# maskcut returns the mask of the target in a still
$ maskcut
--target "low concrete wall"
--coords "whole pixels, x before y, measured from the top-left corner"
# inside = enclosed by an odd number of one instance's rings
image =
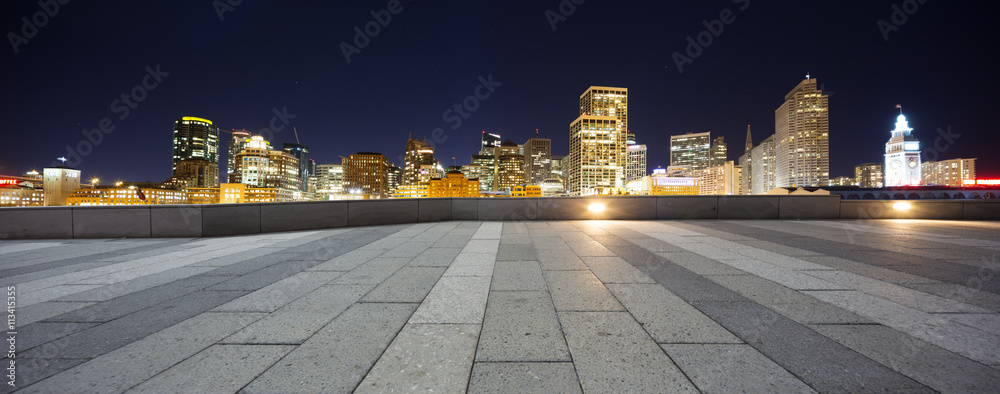
[[[115,207],[50,207],[0,208],[0,239],[22,239],[207,237],[359,226],[462,220],[503,221],[547,220],[676,220],[701,219],[751,220],[764,219],[805,220],[836,219],[928,219],[951,220],[1000,220],[1000,201],[989,200],[909,201],[910,210],[894,210],[894,204],[901,201],[841,200],[838,196],[636,196],[631,197],[507,198],[456,198],[393,200],[366,200],[289,203],[133,206]],[[604,211],[594,212],[589,209],[592,204],[603,204]]]

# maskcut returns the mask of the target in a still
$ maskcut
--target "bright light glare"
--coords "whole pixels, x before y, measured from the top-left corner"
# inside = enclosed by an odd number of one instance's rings
[[[604,212],[606,208],[605,204],[599,203],[593,203],[588,206],[588,210],[591,212]]]
[[[900,211],[905,211],[910,210],[911,206],[911,204],[906,202],[898,202],[893,205],[893,209]]]

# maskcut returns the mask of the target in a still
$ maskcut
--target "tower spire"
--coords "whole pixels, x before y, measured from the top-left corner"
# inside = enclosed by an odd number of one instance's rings
[[[900,115],[904,114],[902,112],[902,108],[901,104],[897,104],[896,107],[896,108],[900,110]]]
[[[751,129],[749,123],[747,129],[747,134],[745,148],[745,153],[749,153],[752,150],[753,146],[751,136]]]

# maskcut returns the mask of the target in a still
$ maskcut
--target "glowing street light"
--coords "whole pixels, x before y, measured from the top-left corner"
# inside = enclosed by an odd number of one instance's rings
[[[601,203],[593,203],[588,206],[588,211],[596,213],[605,212],[606,208],[605,204]]]
[[[899,211],[907,211],[911,209],[911,204],[907,202],[898,202],[893,204],[893,209]]]

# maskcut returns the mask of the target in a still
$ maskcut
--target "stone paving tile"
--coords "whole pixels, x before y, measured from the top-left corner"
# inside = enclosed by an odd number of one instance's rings
[[[317,265],[309,269],[311,271],[350,271],[384,253],[383,251],[377,250],[353,250]]]
[[[1000,295],[988,292],[975,288],[956,284],[946,283],[936,283],[932,284],[916,283],[905,283],[903,286],[923,292],[970,304],[996,312],[1000,312]],[[975,286],[975,280],[970,283]]]
[[[468,389],[468,393],[472,394],[487,393],[509,394],[513,388],[526,393],[583,393],[580,385],[573,364],[568,362],[544,363],[535,362],[529,363],[520,363],[508,362],[496,363],[476,362],[473,367]]]
[[[553,302],[557,311],[625,311],[624,307],[614,297],[593,273],[586,271],[543,271],[548,288],[552,296]]]
[[[131,389],[127,393],[159,393],[175,391],[180,387],[189,392],[236,392],[292,350],[295,346],[277,345],[214,345]]]
[[[25,393],[55,393],[59,392],[96,393],[121,392],[135,386],[210,346],[220,339],[260,318],[263,314],[208,313],[199,315],[164,329],[141,340],[74,367],[61,374],[52,377],[22,390]]]
[[[387,303],[365,303],[354,305],[313,336],[243,388],[243,393],[301,393],[350,392],[355,389],[399,332],[415,309],[417,304]]]
[[[541,268],[537,261],[497,261],[495,265],[492,277],[491,291],[546,290],[546,287]]]
[[[475,353],[475,349],[481,326],[472,324],[407,324],[389,346],[354,392],[359,393],[379,393],[403,391],[448,392],[462,393],[466,391]]]
[[[671,358],[702,392],[719,392],[798,393],[816,393],[813,389],[749,345],[740,344],[695,345],[689,344],[663,344],[662,347]]]
[[[65,284],[43,288],[45,289],[22,289],[21,285],[16,288],[21,295],[17,301],[19,306],[26,307],[48,301],[55,300],[70,295],[102,287],[104,285],[76,285]]]
[[[466,243],[461,253],[476,253],[497,255],[499,247],[499,240],[489,239],[473,239]]]
[[[246,295],[215,308],[213,311],[222,312],[272,312],[340,276],[339,272],[301,272],[261,288]]]
[[[942,392],[1000,392],[1000,371],[976,362],[926,342],[881,325],[820,325],[812,328],[870,358],[905,374],[935,390]]]
[[[17,350],[22,352],[51,341],[88,329],[97,325],[99,323],[63,322],[39,322],[28,325],[22,325],[16,340],[16,346]]]
[[[430,292],[410,319],[410,323],[459,324],[481,324],[485,312],[491,277],[462,276],[458,277],[443,276]]]
[[[548,249],[541,249],[537,250],[539,262],[543,270],[587,270],[588,268],[577,255],[568,248],[564,250]]]
[[[579,256],[614,256],[616,255],[603,245],[591,239],[587,241],[568,241],[567,243],[574,252]]]
[[[668,357],[627,312],[560,312],[559,316],[584,392],[696,392],[698,391]]]
[[[411,266],[427,266],[446,267],[450,266],[456,257],[458,256],[462,249],[453,247],[431,247],[416,255],[408,264]]]
[[[219,343],[238,344],[301,344],[333,320],[372,289],[375,285],[327,285],[317,289],[257,321],[228,337]]]
[[[585,265],[605,284],[620,283],[655,283],[655,281],[631,265],[620,257],[601,257],[583,256],[582,259]]]
[[[409,258],[403,257],[377,257],[350,271],[340,276],[331,282],[333,284],[380,284],[409,262]]]
[[[542,291],[503,291],[490,294],[476,355],[476,362],[519,361],[525,362],[554,361],[570,361],[569,354],[557,316],[548,292]]]
[[[540,251],[545,250],[554,250],[567,251],[571,250],[568,244],[563,239],[553,235],[545,235],[547,236],[532,237],[532,242],[536,250]]]
[[[881,281],[852,273],[837,271],[824,271],[822,272],[810,272],[809,275],[823,279],[832,283],[838,283],[869,294],[885,298],[896,303],[930,313],[989,313],[986,310],[967,304],[936,296],[899,286],[885,283]]]
[[[441,277],[445,270],[445,267],[402,267],[361,299],[361,302],[401,302],[420,303]]]
[[[96,304],[93,302],[72,302],[50,301],[17,309],[17,324],[23,327],[35,322],[43,320],[65,313]]]
[[[179,280],[187,278],[213,270],[213,267],[181,267],[123,282],[116,283],[106,286],[59,298],[57,301],[83,301],[100,302],[167,284]]]
[[[741,340],[686,302],[658,284],[609,284],[608,288],[642,326],[645,331],[658,343],[743,343]]]
[[[503,222],[485,222],[480,225],[478,229],[472,237],[473,240],[483,240],[481,239],[499,240],[502,234]]]
[[[832,256],[802,256],[801,258],[805,260],[825,265],[842,271],[849,272],[886,282],[899,284],[906,283],[940,283],[939,281],[905,273],[887,268],[877,267]]]
[[[538,261],[538,255],[530,243],[528,244],[502,244],[498,246],[497,259],[499,261]]]
[[[672,252],[668,253],[656,253],[656,255],[672,263],[682,267],[698,275],[748,275],[748,273],[711,259],[691,252]]]
[[[47,321],[78,322],[107,322],[141,310],[206,288],[224,280],[224,277],[195,277],[179,280],[123,296],[101,303],[62,314],[49,319]]]
[[[496,255],[494,254],[461,252],[455,259],[451,266],[445,272],[444,277],[463,276],[478,276],[487,277],[492,275],[496,260]]]

